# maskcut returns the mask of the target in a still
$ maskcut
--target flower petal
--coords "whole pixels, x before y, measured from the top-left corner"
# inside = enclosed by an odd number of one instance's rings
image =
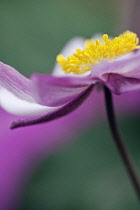
[[[99,64],[95,66],[94,67],[92,71],[93,79],[96,79],[101,81],[116,94],[121,94],[121,93],[135,90],[140,89],[140,51],[138,50],[139,51],[135,51],[128,56],[124,57],[122,56],[122,59],[119,59],[113,62],[108,62]]]
[[[108,87],[109,88],[116,94],[120,94],[126,92],[132,91],[140,89],[140,79],[135,79],[116,74],[110,74],[112,73],[108,74],[107,82],[105,83]]]
[[[31,102],[34,102],[34,100],[32,96],[31,89],[32,82],[17,71],[13,68],[12,67],[1,62],[0,63],[0,86],[8,90],[20,98]]]
[[[90,77],[81,78],[71,77],[59,77],[42,75],[38,74],[34,74],[32,77],[33,85],[33,90],[34,96],[37,102],[43,105],[49,106],[53,106],[55,107],[63,105],[70,102],[71,101],[75,98],[91,84]]]
[[[0,106],[5,110],[10,113],[17,115],[24,116],[36,116],[40,115],[45,114],[55,109],[55,107],[42,106],[42,105],[36,103],[32,103],[28,101],[20,99],[20,98],[15,95],[11,92],[3,88],[1,88],[0,91]]]
[[[81,103],[85,100],[92,90],[93,89],[93,85],[91,85],[88,87],[83,91],[74,99],[70,102],[59,108],[57,107],[55,110],[51,111],[47,114],[37,118],[23,119],[16,121],[12,123],[11,128],[12,129],[19,127],[28,126],[30,125],[43,123],[54,120],[55,119],[59,118],[68,114],[73,111],[77,108],[78,108]]]

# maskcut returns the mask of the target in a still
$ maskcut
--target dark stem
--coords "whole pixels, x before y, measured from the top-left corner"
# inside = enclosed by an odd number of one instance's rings
[[[125,166],[131,180],[138,197],[138,198],[140,202],[140,184],[138,178],[136,174],[136,172],[132,163],[127,150],[123,142],[118,129],[115,116],[113,103],[112,96],[111,92],[110,91],[107,87],[104,86],[105,100],[106,104],[106,108],[108,119],[109,124],[114,141],[120,154]]]

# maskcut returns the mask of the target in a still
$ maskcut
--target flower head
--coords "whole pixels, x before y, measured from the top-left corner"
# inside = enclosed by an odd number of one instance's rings
[[[94,65],[99,63],[105,61],[105,59],[109,61],[113,61],[122,55],[126,54],[132,51],[132,50],[139,49],[140,47],[139,45],[138,47],[139,40],[136,34],[132,32],[128,31],[126,31],[121,35],[113,39],[109,39],[107,34],[104,34],[101,39],[100,41],[99,39],[93,40],[87,40],[86,42],[85,49],[81,50],[82,49],[77,49],[75,53],[67,58],[64,58],[63,55],[58,55],[57,58],[58,63],[61,65],[65,73],[69,73],[72,72],[75,74],[82,74],[86,72],[91,70]]]
[[[65,58],[61,55],[56,56],[58,63],[52,75],[45,75],[35,74],[31,76],[31,80],[26,78],[14,69],[6,64],[0,63],[0,105],[7,111],[17,115],[28,116],[26,118],[13,122],[11,128],[13,128],[46,122],[63,116],[71,112],[79,106],[87,97],[91,92],[96,83],[101,83],[107,86],[113,93],[117,94],[140,89],[140,52],[138,44],[139,41],[136,34],[127,30],[126,32],[112,40],[107,37],[109,36],[105,34],[99,39],[86,41],[86,45],[84,49],[84,39],[76,39],[70,43],[70,50],[64,50],[67,58]]]

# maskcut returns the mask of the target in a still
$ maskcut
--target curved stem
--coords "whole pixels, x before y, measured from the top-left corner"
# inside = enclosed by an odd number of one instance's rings
[[[108,119],[109,124],[112,135],[115,143],[123,161],[129,176],[131,180],[138,197],[138,198],[140,202],[140,184],[135,170],[130,158],[127,150],[124,143],[123,142],[118,129],[115,116],[113,104],[112,95],[110,91],[107,87],[104,86],[105,100],[106,104],[106,108]]]

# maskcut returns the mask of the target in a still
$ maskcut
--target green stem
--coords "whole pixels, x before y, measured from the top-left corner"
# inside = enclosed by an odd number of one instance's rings
[[[139,200],[140,202],[140,185],[139,180],[137,176],[136,172],[131,160],[128,152],[126,148],[125,144],[124,144],[119,132],[117,125],[116,120],[113,103],[112,96],[112,94],[108,88],[104,86],[105,100],[106,104],[106,108],[108,120],[110,128],[113,138],[114,141],[120,154],[127,171],[128,174],[130,178],[136,192]]]

